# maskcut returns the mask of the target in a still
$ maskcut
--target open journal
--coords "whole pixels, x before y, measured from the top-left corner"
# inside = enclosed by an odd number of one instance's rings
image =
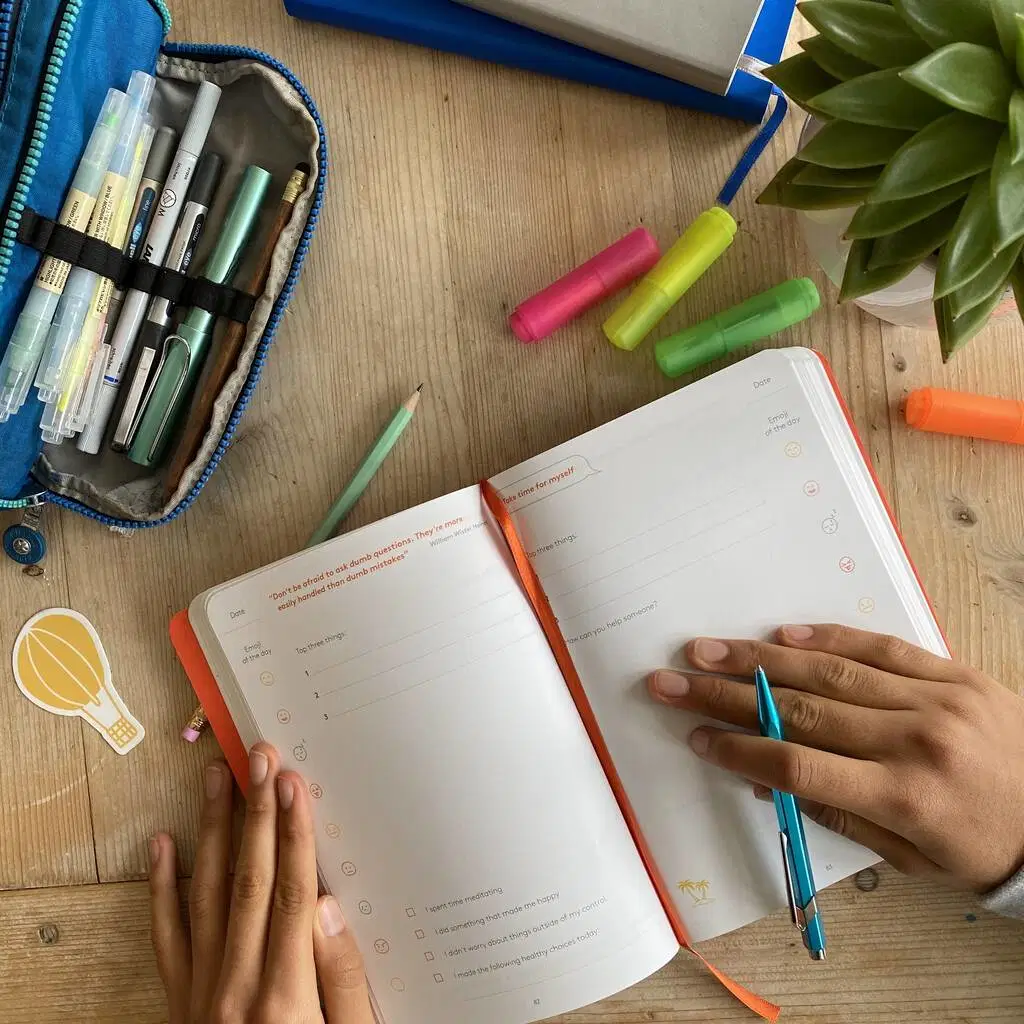
[[[739,780],[699,761],[686,746],[696,718],[655,705],[645,693],[644,677],[656,666],[682,665],[681,646],[694,636],[763,636],[781,623],[832,620],[892,632],[938,653],[947,649],[822,360],[808,349],[766,351],[517,466],[494,480],[547,595],[604,740],[596,744],[563,677],[478,488],[468,488],[327,542],[200,595],[172,627],[173,639],[238,775],[245,776],[244,748],[262,736],[310,781],[317,816],[319,865],[361,944],[379,1017],[388,1024],[525,1024],[595,1002],[652,974],[679,952],[680,919],[694,942],[737,928],[787,905],[775,814]],[[822,888],[877,861],[877,856],[813,825],[808,828],[817,882]],[[631,807],[628,821],[595,747],[604,746]]]

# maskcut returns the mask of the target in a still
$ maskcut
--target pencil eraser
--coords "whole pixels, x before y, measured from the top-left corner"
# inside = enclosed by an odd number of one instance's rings
[[[525,343],[539,342],[602,301],[632,283],[655,266],[660,258],[660,250],[656,241],[646,228],[636,229],[560,279],[519,305],[509,318],[509,325],[518,339]]]
[[[181,737],[189,743],[194,743],[198,741],[201,735],[199,731],[191,727],[187,727],[182,730]]]

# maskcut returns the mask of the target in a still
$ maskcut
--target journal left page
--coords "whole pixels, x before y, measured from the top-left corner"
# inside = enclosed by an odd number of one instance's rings
[[[648,976],[676,955],[678,945],[554,659],[496,536],[484,523],[479,489],[470,488],[331,541],[204,594],[190,608],[189,617],[246,746],[264,737],[309,781],[317,821],[319,865],[360,942],[379,1015],[389,1024],[525,1024],[595,1002]]]

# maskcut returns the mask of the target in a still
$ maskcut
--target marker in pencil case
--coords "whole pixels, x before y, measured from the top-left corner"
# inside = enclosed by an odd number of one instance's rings
[[[37,376],[40,397],[49,403],[41,425],[44,440],[56,444],[71,433],[70,422],[77,409],[88,368],[99,342],[108,301],[113,289],[112,281],[91,271],[76,266],[70,274],[62,301],[66,298],[74,299],[70,315],[61,316],[60,306],[50,333],[50,348]],[[89,227],[90,236],[120,248],[127,225],[128,208],[122,209],[128,179],[137,160],[137,144],[147,119],[147,111],[155,80],[143,72],[133,72],[128,92],[130,106],[125,116]]]
[[[16,323],[0,366],[0,423],[19,411],[27,397],[45,347],[48,334],[71,269],[70,263],[47,256],[42,262],[25,304]],[[58,224],[83,231],[87,227],[119,133],[127,102],[126,93],[111,88],[108,93],[77,168],[58,218]]]
[[[135,344],[138,354],[135,371],[119,419],[111,447],[116,451],[124,451],[130,446],[141,417],[143,398],[150,381],[150,371],[170,326],[174,307],[170,300],[155,295],[151,300]],[[221,179],[223,160],[217,153],[209,152],[204,154],[197,165],[181,216],[178,222],[164,266],[179,273],[187,273],[207,222],[209,209],[212,205]],[[103,441],[103,425],[97,416],[78,443],[79,450],[91,454],[98,453]]]

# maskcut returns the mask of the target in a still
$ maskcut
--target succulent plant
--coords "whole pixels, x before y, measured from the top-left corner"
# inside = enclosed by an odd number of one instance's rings
[[[857,207],[846,233],[853,244],[841,288],[841,299],[852,299],[892,285],[933,255],[936,261],[935,310],[944,358],[949,358],[983,327],[1011,284],[1023,315],[1024,311],[1024,0],[805,0],[798,8],[819,34],[800,42],[802,52],[769,69],[765,75],[824,125],[794,159],[785,164],[757,201],[801,210]]]

